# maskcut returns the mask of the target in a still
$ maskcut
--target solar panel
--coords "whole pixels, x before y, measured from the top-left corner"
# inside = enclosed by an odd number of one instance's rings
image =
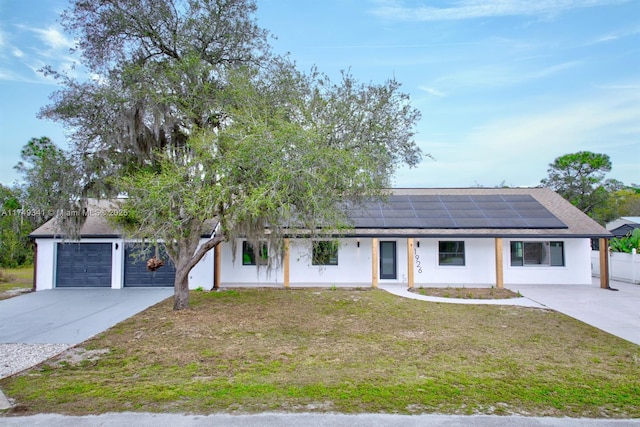
[[[412,202],[412,204],[415,210],[421,209],[422,210],[427,210],[444,209],[444,204],[438,200],[437,201],[431,202]]]
[[[490,219],[486,218],[455,218],[455,222],[458,228],[491,228],[492,226]]]
[[[419,210],[417,209],[413,211],[416,213],[417,218],[450,218],[450,215],[448,211],[444,209]]]
[[[420,195],[402,196],[398,196],[395,195],[390,197],[405,197],[410,198],[411,202],[415,204],[416,203],[429,202],[427,203],[436,202],[440,202],[440,196],[434,195]]]
[[[495,195],[390,195],[386,201],[378,201],[372,200],[347,211],[356,228],[496,228],[500,229],[511,228],[566,228],[568,227],[530,195]]]
[[[473,198],[477,203],[485,202],[498,201],[500,202],[503,201],[503,196],[499,195],[474,195]]]
[[[488,217],[493,218],[521,218],[517,211],[513,210],[503,209],[493,209],[491,210],[485,210],[483,211]]]

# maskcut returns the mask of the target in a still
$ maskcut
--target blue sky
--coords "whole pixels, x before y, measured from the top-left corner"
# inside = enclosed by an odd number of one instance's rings
[[[379,83],[394,76],[412,97],[412,104],[423,112],[415,140],[433,159],[426,158],[417,169],[401,169],[393,180],[396,187],[459,187],[508,185],[513,186],[536,186],[547,174],[548,164],[562,154],[584,150],[609,154],[614,168],[606,177],[640,185],[640,0],[349,0],[258,0],[258,22],[278,38],[272,42],[275,52],[289,53],[303,71],[315,66],[337,79],[341,70],[348,70],[362,82]],[[61,31],[56,19],[67,4],[66,0],[0,0],[0,183],[9,185],[19,178],[12,168],[19,160],[20,149],[31,137],[50,136],[60,147],[66,147],[65,131],[59,124],[35,118],[39,109],[48,103],[48,95],[56,89],[55,83],[36,72],[45,64],[71,71],[74,59],[67,52],[73,41]]]

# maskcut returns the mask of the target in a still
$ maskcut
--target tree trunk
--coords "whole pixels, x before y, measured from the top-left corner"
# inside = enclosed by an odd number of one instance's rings
[[[186,266],[181,266],[177,269],[174,284],[174,303],[173,310],[183,310],[189,308],[189,298],[188,275],[189,271]]]
[[[223,236],[219,234],[212,238],[195,250],[197,243],[197,239],[193,244],[193,248],[185,244],[174,256],[173,260],[176,266],[176,274],[174,284],[174,310],[181,310],[189,308],[189,296],[188,277],[190,272],[195,266],[204,256],[210,249],[223,240]],[[189,257],[182,256],[189,253]]]

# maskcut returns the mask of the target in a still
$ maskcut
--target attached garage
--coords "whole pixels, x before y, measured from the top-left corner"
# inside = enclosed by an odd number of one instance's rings
[[[56,287],[111,287],[112,269],[112,243],[57,243],[56,260]]]
[[[164,261],[164,265],[153,272],[147,269],[147,261],[151,256],[155,255],[155,247],[150,245],[144,249],[138,245],[125,245],[124,284],[125,287],[170,287],[174,285],[175,276],[176,270],[174,265],[166,254],[164,246],[158,246],[158,257]]]

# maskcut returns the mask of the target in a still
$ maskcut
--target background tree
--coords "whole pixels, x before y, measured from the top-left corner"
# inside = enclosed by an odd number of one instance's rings
[[[99,78],[82,83],[48,69],[59,78],[64,88],[53,95],[53,103],[42,110],[42,116],[61,121],[73,130],[73,156],[78,159],[77,182],[111,185],[129,195],[125,206],[132,213],[121,222],[131,236],[164,241],[176,269],[174,309],[188,308],[188,273],[205,253],[221,241],[246,236],[256,248],[265,240],[277,259],[281,252],[285,226],[297,226],[312,234],[347,226],[339,204],[377,194],[390,183],[391,175],[401,162],[414,166],[420,161],[421,152],[413,141],[413,128],[419,116],[394,80],[378,85],[361,85],[346,73],[337,84],[315,70],[307,74],[299,72],[288,59],[273,57],[266,42],[267,33],[254,22],[255,2],[250,0],[141,0],[75,0],[63,16],[63,24],[78,37],[84,65]],[[210,219],[219,220],[220,227],[205,243],[198,247],[203,232],[212,233]]]
[[[20,202],[20,190],[6,187],[0,184],[0,267],[11,268],[31,264],[33,260],[33,256],[28,236],[32,229],[30,219],[34,216],[30,210],[28,213],[22,211],[23,206]]]
[[[618,216],[640,216],[640,186],[632,184],[620,190],[615,193],[614,196],[619,207]]]
[[[32,221],[34,226],[38,226],[50,218],[57,209],[65,206],[68,199],[75,197],[74,184],[73,178],[75,174],[74,166],[67,153],[57,147],[49,137],[31,138],[21,151],[21,161],[14,167],[22,176],[22,203],[27,209],[42,213],[33,217]]]
[[[618,187],[620,183],[615,181],[605,183],[604,178],[606,173],[610,171],[612,166],[609,156],[605,154],[594,153],[586,151],[581,151],[576,153],[568,154],[558,157],[549,166],[548,172],[549,176],[541,181],[541,185],[552,189],[585,213],[593,217],[596,209],[607,205],[609,192],[607,186],[611,188]]]
[[[593,209],[593,218],[604,224],[618,218],[625,216],[640,216],[640,190],[632,186],[627,186],[616,180],[607,180],[605,183],[605,188],[608,192],[606,202]]]

